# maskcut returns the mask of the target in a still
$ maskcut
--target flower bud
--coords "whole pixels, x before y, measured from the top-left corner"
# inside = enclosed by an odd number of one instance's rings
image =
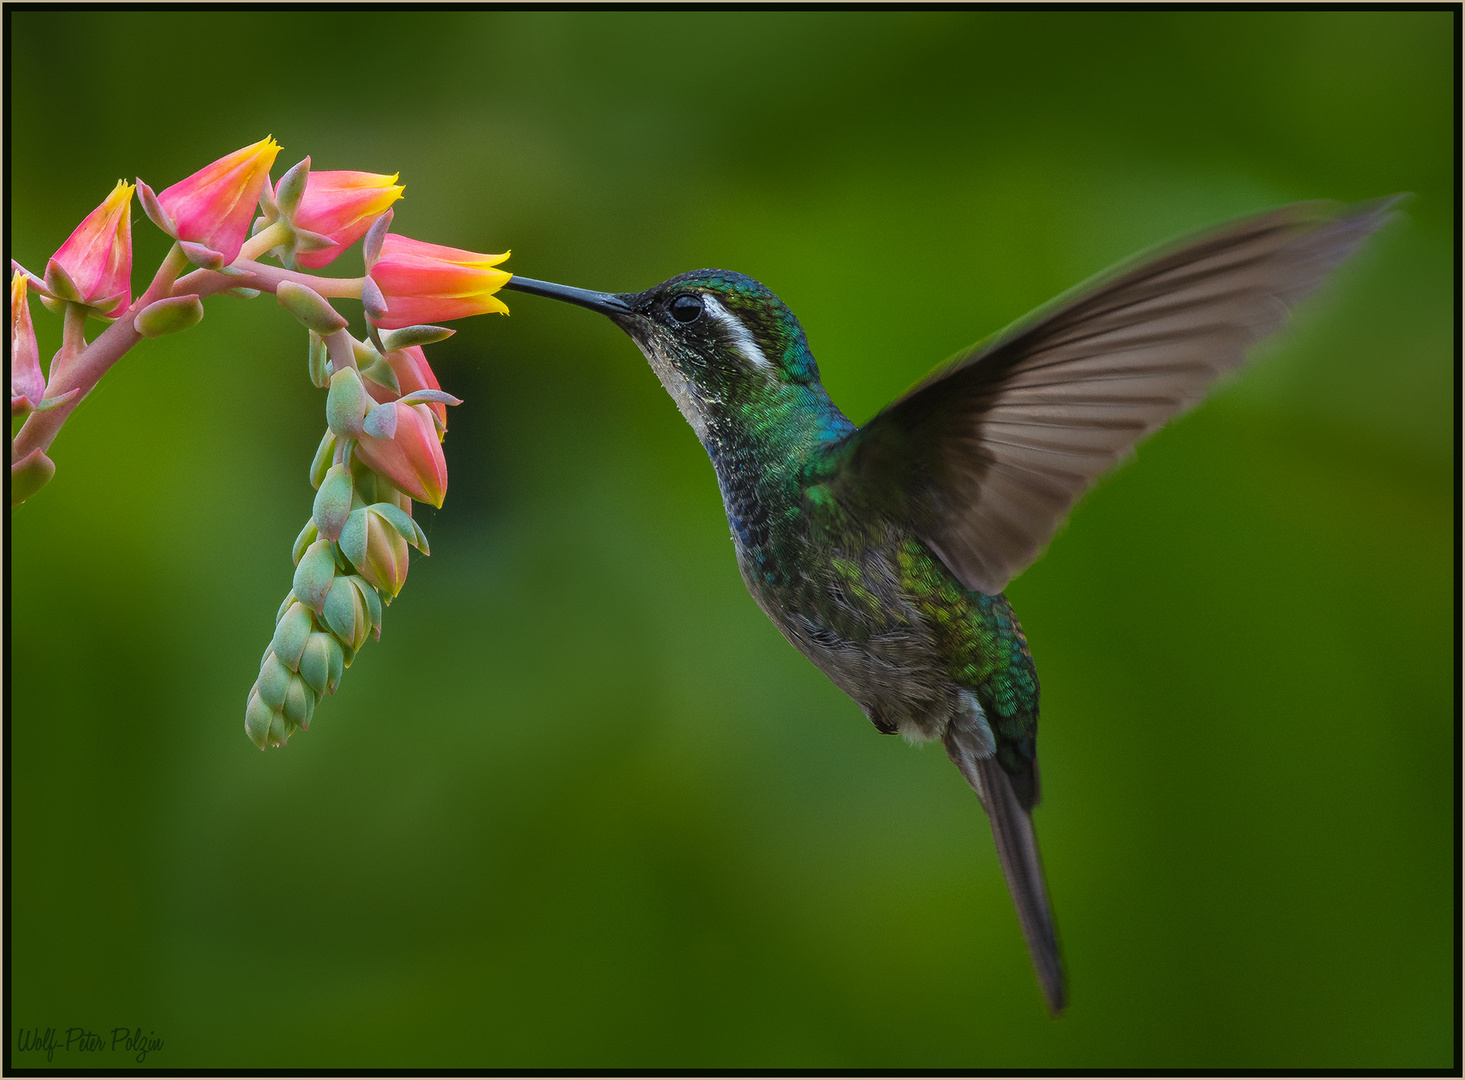
[[[12,279],[11,312],[11,349],[10,388],[12,416],[21,415],[34,409],[44,398],[45,378],[40,365],[39,352],[28,301],[28,280],[24,272],[14,271]]]
[[[369,622],[377,640],[379,640],[382,620],[382,606],[378,593],[363,578],[353,575],[349,579],[361,596],[366,608]]]
[[[367,583],[376,589],[389,600],[397,595],[405,581],[409,564],[408,544],[399,530],[371,506],[353,511],[341,535],[340,548]]]
[[[245,720],[245,730],[249,738],[263,751],[268,744],[271,726],[277,714],[261,700],[257,682],[248,695]]]
[[[312,487],[318,489],[323,481],[326,473],[333,463],[337,441],[335,433],[328,428],[319,445],[311,465],[310,474],[310,480]]]
[[[296,568],[293,583],[293,590],[301,602],[317,614],[321,614],[328,594],[331,590],[336,568],[330,541],[321,538],[309,546]]]
[[[203,305],[197,295],[186,295],[161,299],[148,305],[134,318],[134,329],[144,337],[153,338],[188,329],[197,324],[204,316]]]
[[[268,138],[227,155],[187,178],[158,193],[155,200],[165,219],[173,224],[170,234],[180,241],[187,241],[218,253],[225,265],[236,259],[245,240],[270,169],[280,148],[273,138]]]
[[[292,671],[274,655],[273,651],[268,651],[263,660],[256,688],[261,699],[272,711],[279,711],[283,707],[289,686],[294,676]]]
[[[11,507],[21,504],[49,483],[56,473],[55,465],[40,448],[36,448],[19,461],[11,465]]]
[[[354,171],[325,171],[310,172],[301,200],[291,219],[298,228],[321,234],[331,241],[330,247],[298,254],[297,261],[303,268],[316,269],[326,266],[366,233],[369,228],[401,195],[403,187],[396,184],[397,176]]]
[[[362,421],[370,403],[359,374],[355,369],[347,367],[332,374],[326,407],[327,421],[332,431],[340,438],[359,438],[362,430]]]
[[[297,668],[303,651],[310,635],[315,629],[310,610],[302,603],[296,600],[277,622],[271,648],[275,656],[293,671]]]
[[[95,307],[102,316],[112,318],[119,316],[131,303],[132,244],[130,222],[130,207],[134,186],[119,180],[113,190],[99,207],[89,214],[54,255],[51,262],[65,274],[63,289],[76,295],[62,297]]]
[[[300,322],[315,333],[324,337],[346,327],[349,323],[322,296],[308,287],[291,281],[281,281],[276,288],[277,301]]]
[[[300,658],[299,673],[318,699],[328,691],[335,693],[343,670],[343,653],[340,645],[331,633],[317,632],[311,635]]]
[[[367,272],[383,294],[386,313],[368,320],[386,330],[465,317],[488,312],[508,313],[506,305],[494,295],[512,276],[494,267],[508,258],[508,253],[491,255],[427,243],[390,233],[383,237],[379,255]]]
[[[328,471],[317,493],[313,507],[313,519],[321,536],[337,541],[351,511],[353,490],[349,472],[342,465],[333,465]]]
[[[317,697],[301,677],[297,675],[291,677],[283,702],[283,712],[286,719],[304,730],[308,730]]]
[[[359,650],[371,634],[372,624],[363,592],[355,586],[350,576],[342,575],[335,578],[324,606],[322,616],[327,626],[343,645],[354,652]]]
[[[309,546],[315,542],[320,534],[313,518],[308,520],[298,535],[292,549],[292,556],[293,564],[297,566]],[[293,603],[293,592],[290,596]]]
[[[392,438],[384,439],[362,433],[355,453],[370,467],[383,475],[412,498],[441,507],[447,487],[447,468],[433,415],[428,405],[393,403],[396,414],[396,429]]]

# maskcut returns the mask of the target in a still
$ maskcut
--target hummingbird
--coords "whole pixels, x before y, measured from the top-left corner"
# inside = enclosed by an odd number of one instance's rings
[[[636,343],[711,459],[735,546],[738,568],[751,596],[788,641],[855,702],[878,732],[919,743],[939,741],[985,810],[1046,1007],[1056,1017],[1067,1004],[1066,978],[1032,819],[1040,794],[1037,749],[1039,683],[1030,646],[1003,589],[1039,557],[1077,499],[1141,439],[1202,398],[1217,379],[1241,365],[1248,347],[1281,326],[1290,310],[1385,222],[1395,198],[1344,207],[1302,202],[1255,215],[1141,255],[1096,277],[948,362],[859,427],[829,398],[799,319],[768,287],[741,273],[711,268],[682,273],[639,293],[598,292],[515,276],[504,287],[581,306],[606,315]]]

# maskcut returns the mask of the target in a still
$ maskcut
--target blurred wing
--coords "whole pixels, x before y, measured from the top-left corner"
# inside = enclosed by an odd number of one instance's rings
[[[1078,497],[1141,438],[1199,400],[1218,377],[1242,364],[1246,348],[1284,323],[1289,307],[1305,297],[1387,219],[1393,197],[1329,214],[1321,204],[1297,204],[1246,219],[1104,275],[989,343],[978,346],[877,415],[852,436],[841,456],[841,479],[903,514],[966,587],[993,595],[1036,559]]]

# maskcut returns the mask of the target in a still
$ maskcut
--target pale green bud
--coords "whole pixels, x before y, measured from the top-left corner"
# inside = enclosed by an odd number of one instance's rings
[[[372,629],[377,640],[379,640],[382,621],[382,604],[377,591],[360,576],[353,575],[349,579],[360,593],[365,604]]]
[[[313,520],[321,535],[331,540],[339,540],[343,526],[351,512],[353,492],[351,477],[348,471],[341,465],[333,465],[327,472],[320,486],[313,504]]]
[[[308,730],[317,697],[301,677],[295,676],[290,679],[284,699],[283,710],[286,719],[304,730]]]
[[[279,711],[284,705],[288,689],[294,675],[291,670],[271,652],[266,654],[256,686],[260,699],[273,710]]]
[[[326,413],[329,426],[340,438],[358,438],[362,431],[362,421],[368,408],[374,404],[368,396],[357,371],[353,368],[345,368],[332,374],[327,400]]]
[[[321,485],[327,472],[333,463],[337,442],[337,438],[334,432],[328,429],[322,439],[319,445],[311,465],[310,480],[312,487],[318,489]]]
[[[257,685],[251,689],[247,699],[245,722],[246,735],[262,750],[266,748],[270,729],[275,714],[260,698]]]
[[[300,658],[299,674],[319,698],[329,691],[334,694],[343,671],[344,659],[341,648],[335,637],[329,633],[317,632],[311,635]]]
[[[276,619],[277,625],[289,609],[296,602],[296,598],[293,592],[289,592],[277,611]]]
[[[352,578],[344,575],[336,578],[327,597],[322,614],[324,622],[341,643],[353,651],[359,650],[372,632],[372,624],[362,592],[354,586]]]
[[[298,667],[301,656],[310,635],[315,629],[310,610],[297,600],[277,623],[271,647],[276,658],[293,671]]]
[[[269,746],[284,747],[292,731],[292,724],[280,713],[273,713],[271,719],[267,740]]]
[[[294,564],[298,565],[306,550],[318,537],[318,531],[314,519],[310,519],[298,535],[292,549],[292,559]]]
[[[282,281],[276,287],[277,302],[306,327],[324,337],[348,326],[348,321],[336,311],[323,296],[308,287],[292,281]]]
[[[50,482],[55,473],[55,465],[39,447],[11,466],[11,506],[18,506]]]
[[[309,546],[296,568],[293,583],[293,591],[301,602],[316,613],[320,614],[335,577],[336,565],[330,542],[322,537]]]
[[[142,337],[153,338],[188,329],[200,322],[204,315],[204,308],[198,295],[186,295],[161,299],[148,305],[134,319],[134,328]]]

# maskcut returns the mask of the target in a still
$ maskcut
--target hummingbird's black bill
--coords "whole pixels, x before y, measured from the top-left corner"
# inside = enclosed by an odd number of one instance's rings
[[[582,306],[608,315],[629,314],[633,311],[618,295],[556,284],[514,275],[503,287],[509,289],[546,297]]]

